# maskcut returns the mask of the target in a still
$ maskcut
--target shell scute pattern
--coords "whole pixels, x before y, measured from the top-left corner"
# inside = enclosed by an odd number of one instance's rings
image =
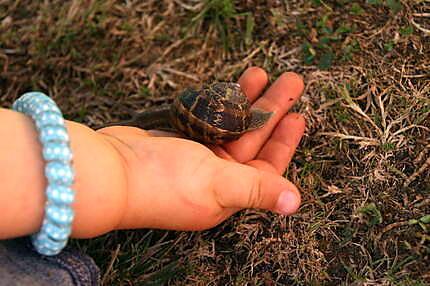
[[[249,102],[238,84],[228,83],[217,83],[212,85],[206,86],[200,91],[200,97],[203,99],[201,104],[197,105],[195,109],[190,111],[195,115],[209,124],[223,130],[226,130],[236,132],[242,131],[246,129],[248,123],[245,119],[249,119],[249,112],[250,106]]]
[[[226,83],[222,82],[208,85],[197,91],[190,89],[183,92],[180,96],[176,97],[171,109],[171,123],[178,131],[186,135],[202,142],[219,144],[220,143],[238,138],[247,131],[252,119],[251,112],[251,105],[249,101],[242,91],[239,84],[235,83]]]

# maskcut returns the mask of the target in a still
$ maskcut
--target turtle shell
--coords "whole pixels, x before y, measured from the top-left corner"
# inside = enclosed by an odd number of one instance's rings
[[[204,87],[198,91],[191,89],[186,90],[176,98],[172,105],[171,111],[172,125],[184,134],[197,140],[207,143],[213,143],[218,144],[230,140],[236,139],[247,130],[251,120],[250,111],[250,102],[242,91],[238,83],[219,82]]]

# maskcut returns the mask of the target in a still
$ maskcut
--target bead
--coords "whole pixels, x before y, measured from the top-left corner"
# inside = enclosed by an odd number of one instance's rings
[[[26,102],[33,101],[37,102],[44,101],[49,101],[50,103],[55,105],[55,103],[52,99],[41,92],[34,91],[32,92],[28,92],[22,95],[18,100],[19,101]]]
[[[42,99],[38,102],[33,99],[29,99],[28,103],[29,105],[29,113],[32,117],[37,116],[41,113],[44,112],[54,112],[62,114],[58,107],[54,104],[53,105],[51,100]]]
[[[37,251],[38,252],[43,255],[49,256],[53,256],[59,254],[65,245],[65,243],[63,247],[60,247],[63,245],[56,245],[56,247],[52,247],[52,245],[50,246],[51,248],[46,247],[47,244],[43,243],[45,242],[36,241],[34,236],[32,240],[33,245]]]
[[[45,128],[43,128],[40,132],[39,138],[42,144],[46,144],[49,141],[68,141],[69,139],[66,128],[65,128],[61,126],[48,126]]]
[[[69,204],[73,203],[74,199],[74,192],[71,188],[59,185],[49,185],[47,188],[46,193],[48,200],[54,203],[55,204]]]
[[[33,240],[32,242],[36,250],[41,254],[48,256],[53,256],[58,254],[61,252],[62,248],[48,248]]]
[[[43,158],[47,161],[57,160],[58,161],[70,161],[72,158],[72,154],[70,150],[70,148],[66,143],[58,142],[48,142],[44,145],[43,150]]]
[[[23,104],[18,104],[18,101],[15,101],[12,108],[17,111],[23,113],[24,108]]]
[[[42,107],[43,106],[51,105],[52,107],[52,101],[46,98],[30,97],[25,101],[25,105],[28,110],[33,113],[35,113],[35,110]],[[57,110],[57,108],[54,107],[52,108]]]
[[[45,112],[47,113],[43,113],[35,119],[36,127],[39,129],[49,125],[55,125],[57,126],[62,125],[64,124],[64,120],[61,114],[54,112]]]
[[[55,224],[50,222],[46,222],[42,227],[41,231],[45,233],[50,238],[57,241],[62,241],[67,240],[71,232],[71,228],[69,225],[65,227],[60,226],[56,225]]]
[[[73,182],[74,178],[74,174],[72,169],[70,165],[62,162],[57,161],[53,161],[48,163],[47,162],[45,169],[45,174],[49,182],[50,183],[67,185],[71,185]]]
[[[48,234],[44,231],[40,231],[37,236],[33,236],[32,239],[34,246],[37,248],[48,250],[52,250],[55,251],[55,249],[60,249],[64,248],[67,243],[67,240],[54,240],[48,236]],[[59,251],[55,253],[56,255]]]
[[[55,224],[62,225],[64,226],[69,224],[73,221],[74,215],[74,213],[72,209],[68,207],[63,207],[51,204],[51,205],[46,206],[45,211],[47,219],[52,220]]]

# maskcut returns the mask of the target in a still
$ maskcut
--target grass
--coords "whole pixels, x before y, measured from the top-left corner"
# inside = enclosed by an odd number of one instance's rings
[[[430,80],[429,9],[427,1],[368,0],[364,1],[327,0],[321,1],[252,1],[210,0],[197,2],[189,0],[128,2],[112,1],[21,1],[0,2],[0,104],[7,107],[20,94],[30,89],[44,90],[56,99],[68,117],[93,127],[129,116],[130,112],[170,100],[181,88],[215,79],[236,79],[247,66],[258,65],[269,71],[271,82],[284,71],[294,71],[304,76],[306,88],[301,101],[294,110],[305,114],[307,125],[306,134],[286,176],[301,188],[304,200],[299,213],[287,218],[256,210],[240,212],[214,229],[194,233],[147,230],[116,232],[91,240],[73,241],[76,246],[93,256],[102,269],[103,285],[430,285],[430,237],[429,230],[430,198]]]

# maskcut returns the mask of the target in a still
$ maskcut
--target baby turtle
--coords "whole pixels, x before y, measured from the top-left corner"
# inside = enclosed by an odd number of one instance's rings
[[[145,129],[153,129],[175,131],[191,139],[204,143],[219,144],[239,138],[244,133],[262,127],[269,119],[273,113],[251,107],[251,103],[242,91],[239,83],[223,82],[218,82],[203,86],[200,90],[188,89],[175,98],[172,104],[154,108],[148,110],[137,114],[131,120],[113,124],[111,125],[124,125],[137,127]]]

